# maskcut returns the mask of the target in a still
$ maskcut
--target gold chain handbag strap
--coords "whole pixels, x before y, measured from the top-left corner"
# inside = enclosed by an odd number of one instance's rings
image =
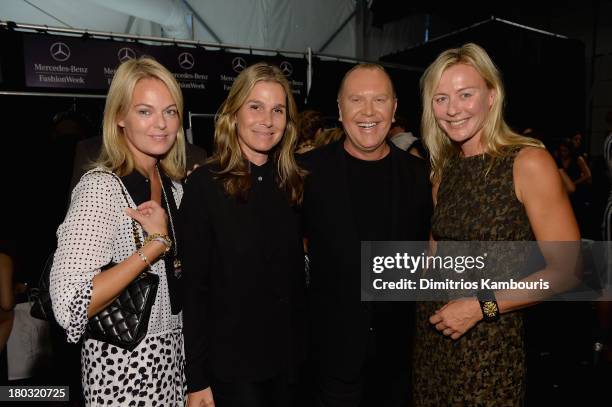
[[[131,206],[126,192],[123,184],[120,178],[114,173],[110,171],[106,170],[95,170],[90,172],[94,173],[96,172],[105,173],[111,175],[116,179],[119,184],[120,188],[125,200],[128,207],[131,208]],[[140,237],[140,233],[138,232],[138,228],[134,219],[131,217],[131,221],[134,241],[137,249],[139,249],[143,246],[142,241]]]
[[[166,205],[166,209],[171,230],[172,235],[173,251],[174,258],[177,259],[178,257],[178,242],[176,236],[172,214],[172,211],[170,206],[170,202],[164,186],[164,181],[161,176],[158,165],[156,167],[157,173],[159,178],[164,200]],[[172,196],[173,200],[174,198],[173,194]]]
[[[164,186],[164,181],[161,176],[158,165],[156,167],[157,171],[160,182],[164,200],[166,205],[172,236],[173,244],[173,270],[175,278],[180,278],[182,274],[182,265],[178,255],[178,242],[176,236],[172,214],[170,202]],[[173,195],[170,196],[174,199]]]

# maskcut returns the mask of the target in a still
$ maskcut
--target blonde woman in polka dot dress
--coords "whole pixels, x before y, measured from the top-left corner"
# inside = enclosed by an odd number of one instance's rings
[[[153,59],[141,58],[126,62],[119,67],[110,86],[105,108],[103,130],[103,150],[95,168],[84,175],[73,191],[71,204],[65,219],[57,231],[58,244],[51,273],[50,289],[55,317],[65,330],[69,342],[81,342],[82,382],[85,401],[88,406],[184,406],[184,366],[181,304],[179,299],[180,268],[173,269],[175,250],[167,250],[175,233],[172,220],[182,197],[181,179],[184,175],[184,136],[182,126],[182,96],[179,86],[171,73]],[[132,351],[90,338],[85,334],[88,319],[100,312],[115,298],[145,269],[160,276],[155,302],[152,307],[146,336]],[[143,246],[137,250],[132,229],[132,218],[136,221]],[[112,262],[116,264],[101,273],[101,268]]]

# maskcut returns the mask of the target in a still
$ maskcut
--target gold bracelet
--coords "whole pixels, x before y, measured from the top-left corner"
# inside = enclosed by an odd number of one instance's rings
[[[154,234],[150,234],[145,238],[144,243],[145,245],[150,242],[153,241],[158,241],[162,243],[166,246],[164,253],[166,253],[171,249],[172,245],[172,241],[168,235],[166,235],[158,233],[152,233]]]
[[[136,250],[137,255],[138,254],[142,261],[146,263],[146,264],[150,269],[151,265],[147,257],[144,253],[141,248],[140,248]]]

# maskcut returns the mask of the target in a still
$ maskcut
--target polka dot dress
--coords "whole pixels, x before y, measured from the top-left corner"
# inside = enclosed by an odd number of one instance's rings
[[[50,292],[56,319],[66,331],[68,342],[76,343],[82,339],[88,322],[87,311],[91,298],[93,277],[110,261],[118,263],[133,254],[136,249],[133,236],[131,220],[123,211],[127,204],[120,188],[125,188],[110,174],[91,171],[84,175],[73,191],[71,204],[66,217],[57,232],[58,244],[50,277]],[[166,277],[164,260],[157,260],[150,271],[160,276],[158,291],[151,313],[147,335],[132,352],[97,340],[85,339],[81,347],[82,381],[87,406],[183,406],[185,401],[184,356],[181,314],[172,315]],[[182,187],[175,183],[174,196],[178,208],[182,195]],[[135,206],[128,194],[131,207]]]

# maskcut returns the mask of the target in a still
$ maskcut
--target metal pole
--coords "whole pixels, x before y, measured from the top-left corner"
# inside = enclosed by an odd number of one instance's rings
[[[126,34],[128,31],[129,33],[131,29],[135,20],[135,17],[133,16],[129,16],[127,24],[125,30]]]
[[[48,32],[66,33],[73,34],[86,35],[92,37],[116,38],[140,41],[148,41],[186,45],[219,48],[238,49],[251,50],[274,53],[293,54],[305,55],[303,51],[298,51],[257,47],[251,47],[234,44],[224,44],[214,43],[196,40],[190,40],[158,37],[119,33],[66,28],[43,25],[28,24],[20,23],[10,23],[7,21],[0,21],[0,27],[11,28]]]
[[[367,17],[366,12],[367,8],[364,0],[356,0],[356,24],[355,29],[356,45],[355,53],[358,58],[366,58],[366,43],[365,45],[366,35],[365,30]]]
[[[196,39],[195,24],[194,18],[193,14],[190,15],[191,31],[191,39],[194,40]]]
[[[527,26],[492,16],[491,18],[481,21],[445,34],[432,38],[427,41],[408,47],[403,51],[405,51],[422,46],[426,42],[431,42],[439,40],[448,37],[453,36],[457,34],[476,27],[487,23],[491,21],[497,21],[506,24],[522,28],[524,29],[559,38],[567,39],[568,37],[563,35],[557,34]]]
[[[312,66],[312,48],[308,46],[306,56],[307,54],[307,68],[306,85],[307,85],[305,102],[307,103],[307,99],[309,94],[312,82],[312,75],[313,71]]]
[[[13,29],[32,30],[38,32],[51,32],[86,35],[90,37],[101,37],[115,39],[123,39],[141,41],[148,41],[186,45],[219,48],[250,50],[274,53],[300,55],[304,56],[304,51],[296,51],[290,50],[250,47],[233,44],[222,44],[212,43],[196,40],[176,39],[108,32],[95,31],[30,24],[16,23],[0,20],[0,28]],[[318,53],[313,53],[314,56],[334,59],[340,61],[346,61],[354,63],[367,62],[377,63],[383,66],[402,69],[418,71],[423,72],[422,68],[418,67],[354,58],[333,54]],[[355,15],[354,11],[345,22],[344,25]],[[338,31],[342,29],[341,26]]]
[[[66,97],[93,98],[97,98],[102,99],[106,98],[106,94],[100,94],[102,95],[94,94],[86,94],[68,93],[46,92],[38,92],[16,91],[0,91],[0,95],[15,96],[32,96],[41,97],[39,96],[48,97]]]
[[[372,63],[380,65],[384,67],[394,68],[418,72],[423,72],[425,68],[414,66],[404,65],[393,63],[388,62],[378,61],[363,59],[352,58],[338,55],[326,54],[321,54],[317,53],[312,55],[319,57],[333,59],[338,61],[351,63],[355,63],[355,64],[364,62],[367,63]]]
[[[584,134],[584,143],[588,147],[589,155],[591,152],[591,146],[590,146],[592,127],[592,119],[595,78],[595,71],[597,47],[598,31],[599,20],[598,18],[600,6],[600,0],[593,0],[593,20],[592,43],[592,48],[590,76],[590,86],[585,115],[586,115],[586,134]]]

